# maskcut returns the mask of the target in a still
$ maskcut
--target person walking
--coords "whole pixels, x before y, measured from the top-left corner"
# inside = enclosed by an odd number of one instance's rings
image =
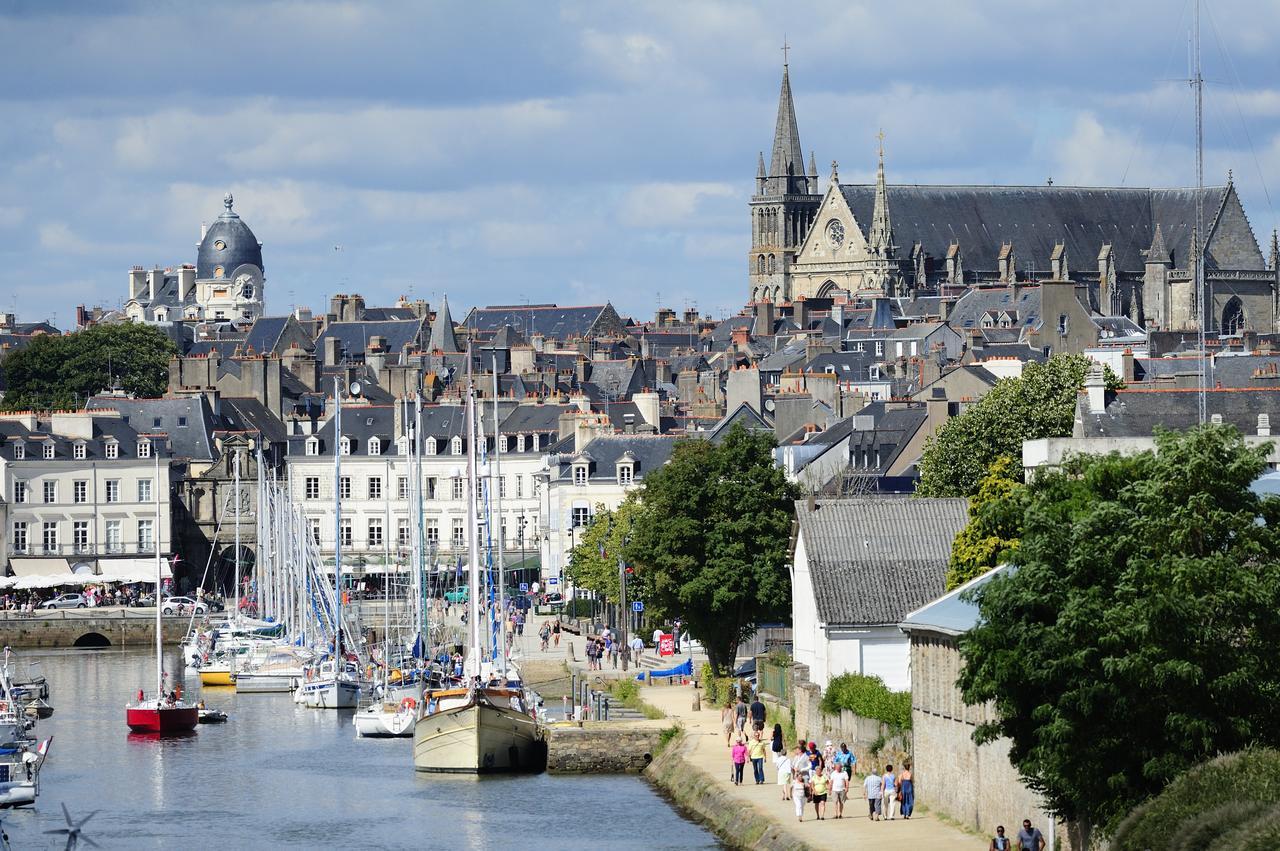
[[[882,793],[882,777],[874,771],[864,778],[863,785],[868,804],[869,820],[874,821],[881,819]]]
[[[794,770],[790,773],[788,789],[790,793],[790,798],[794,803],[794,807],[798,822],[803,822],[803,813],[806,800],[806,783],[805,776],[800,770]]]
[[[540,646],[540,650],[545,653],[549,648],[549,642],[551,634],[551,628],[549,624],[545,622],[539,630]]]
[[[740,786],[742,783],[744,769],[748,750],[743,737],[739,734],[732,749],[731,755],[734,771],[734,784]]]
[[[839,766],[833,766],[830,775],[830,792],[835,804],[836,812],[835,819],[842,819],[844,807],[847,798],[849,778],[844,769]]]
[[[791,772],[793,767],[791,758],[783,746],[782,751],[775,751],[773,757],[774,764],[777,774],[777,785],[782,788],[782,799],[786,801],[789,797],[789,784]]]
[[[1017,836],[1019,851],[1043,851],[1046,846],[1046,842],[1040,830],[1034,827],[1029,819],[1024,819],[1022,827]]]
[[[558,619],[553,622],[551,631],[552,633],[553,643],[554,647],[558,648],[560,642],[561,628],[560,622]]]
[[[898,792],[900,812],[904,819],[910,819],[914,806],[914,788],[910,762],[905,762],[898,778]]]
[[[748,751],[753,767],[753,774],[756,785],[761,785],[765,784],[764,763],[767,746],[760,731],[754,731],[748,746]]]
[[[758,693],[750,705],[749,709],[753,730],[757,731],[763,731],[766,719],[766,708],[759,698]]]
[[[745,695],[741,695],[735,708],[735,721],[737,730],[740,734],[745,732],[745,730],[748,714],[748,707]]]
[[[820,760],[813,774],[810,782],[816,818],[820,820],[824,820],[826,804],[830,783],[826,765]]]
[[[988,851],[1011,851],[1010,839],[1005,834],[1005,828],[1002,824],[996,827],[996,834],[991,840]]]
[[[846,743],[841,743],[840,747],[833,757],[833,763],[840,769],[845,772],[847,779],[852,779],[852,767],[856,762],[856,757],[850,752]]]
[[[809,762],[802,746],[797,745],[790,760],[793,773],[799,775],[802,780],[806,778],[809,770]]]
[[[635,635],[629,642],[634,663],[638,667],[640,666],[644,649],[644,644],[643,640],[639,635]]]
[[[776,723],[772,732],[770,750],[775,756],[778,754],[785,754],[786,752],[781,725]]]
[[[896,794],[896,781],[892,765],[886,765],[885,773],[882,777],[882,817],[888,820],[894,820],[895,816]]]
[[[732,700],[726,700],[722,708],[721,715],[722,727],[726,737],[726,746],[731,748],[732,744],[735,724],[734,721],[734,705]]]

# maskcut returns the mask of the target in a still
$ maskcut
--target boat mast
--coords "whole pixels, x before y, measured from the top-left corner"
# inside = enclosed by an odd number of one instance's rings
[[[342,604],[341,587],[341,555],[342,551],[340,486],[341,480],[341,398],[338,379],[335,375],[334,382],[335,412],[334,465],[335,538],[335,594],[334,609],[335,615],[334,634],[335,685],[342,668],[341,657]]]
[[[163,694],[162,628],[161,613],[162,602],[160,596],[161,592],[162,572],[160,539],[161,523],[161,516],[159,492],[160,484],[159,452],[155,451],[155,484],[153,490],[155,517],[155,529],[153,541],[155,547],[156,589],[155,595],[156,617],[156,698],[158,707]]]
[[[465,420],[467,452],[467,526],[469,557],[468,576],[468,604],[471,650],[467,658],[469,676],[476,677],[480,676],[481,641],[479,599],[479,542],[477,508],[478,490],[476,452],[475,390],[472,372],[472,354],[470,340],[467,349],[467,391]]]
[[[422,461],[422,397],[416,389],[414,395],[414,439],[413,446],[414,458],[413,465],[415,486],[414,497],[414,534],[413,575],[415,643],[420,643],[421,658],[428,658],[429,650],[428,646],[430,630],[428,621],[425,638],[423,633],[425,601],[424,584],[424,558],[426,549],[424,523],[424,487]]]
[[[1200,27],[1200,1],[1196,0],[1193,29],[1193,68],[1190,83],[1194,91],[1195,108],[1196,162],[1196,193],[1195,230],[1193,235],[1194,289],[1199,302],[1198,342],[1200,353],[1198,364],[1198,411],[1199,423],[1203,425],[1207,419],[1207,327],[1210,315],[1208,302],[1209,298],[1204,267],[1205,247],[1203,137],[1203,82],[1201,60]]]
[[[502,502],[502,481],[500,463],[501,448],[499,434],[499,386],[496,351],[492,356],[494,400],[493,408],[494,412],[493,432],[494,436],[493,470],[494,486],[494,512],[496,519],[492,521],[496,527],[496,549],[498,573],[499,604],[497,620],[499,628],[501,654],[499,658],[502,666],[501,673],[505,683],[508,668],[507,664],[508,652],[506,627],[503,621],[505,614],[505,577],[503,543]]]
[[[239,601],[240,591],[240,522],[241,502],[240,453],[237,448],[233,455],[234,505],[234,577],[232,619],[237,619],[240,611]]]

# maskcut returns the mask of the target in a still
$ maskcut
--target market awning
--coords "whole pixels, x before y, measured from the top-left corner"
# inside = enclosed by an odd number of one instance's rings
[[[72,570],[66,558],[11,557],[9,565],[12,571],[17,577],[50,576],[69,575]]]
[[[100,574],[92,579],[101,582],[149,582],[154,584],[156,572],[155,558],[126,558],[122,559],[102,559],[98,562]],[[161,578],[172,578],[172,569],[167,559],[161,559]]]

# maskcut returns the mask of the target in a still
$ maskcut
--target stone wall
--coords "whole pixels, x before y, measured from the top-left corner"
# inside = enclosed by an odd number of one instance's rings
[[[800,682],[798,677],[793,690],[796,733],[807,740],[817,742],[820,749],[828,739],[838,748],[841,743],[847,744],[856,757],[858,770],[864,774],[873,765],[881,769],[888,763],[899,765],[905,759],[911,759],[912,745],[909,732],[906,736],[893,736],[888,726],[879,721],[858,716],[846,709],[838,715],[827,715],[820,710],[822,689],[814,683]]]
[[[79,646],[116,646],[155,645],[154,611],[128,610],[105,611],[91,615],[74,613],[69,610],[59,610],[25,617],[18,617],[11,613],[0,616],[0,645],[22,648],[69,648]],[[167,644],[176,644],[186,635],[189,617],[163,617],[163,641]]]
[[[639,721],[606,721],[558,724],[548,727],[547,740],[548,750],[547,773],[637,773],[644,770],[656,753],[661,731],[667,724]]]

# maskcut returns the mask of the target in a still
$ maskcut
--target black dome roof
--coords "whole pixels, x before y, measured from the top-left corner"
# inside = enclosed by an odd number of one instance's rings
[[[216,268],[221,267],[223,271],[222,277],[229,279],[235,269],[243,264],[250,264],[265,273],[259,241],[250,229],[232,209],[233,197],[229,192],[224,199],[225,212],[209,226],[199,246],[197,260],[197,280],[217,279]]]

